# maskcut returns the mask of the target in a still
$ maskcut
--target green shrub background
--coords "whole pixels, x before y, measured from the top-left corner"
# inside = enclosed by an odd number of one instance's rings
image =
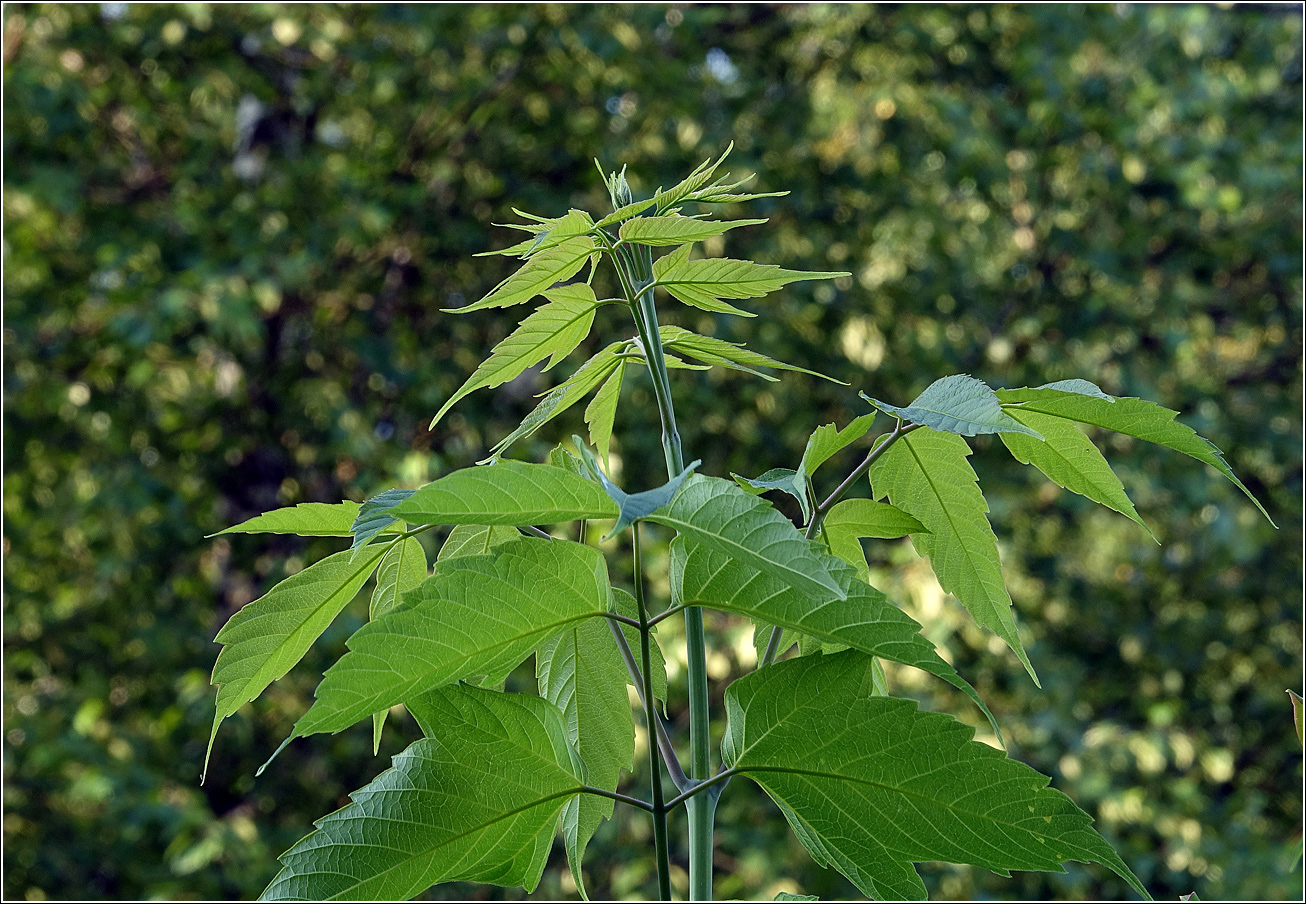
[[[665,306],[664,318],[845,379],[845,388],[799,376],[776,384],[720,373],[673,375],[687,453],[715,475],[794,465],[812,428],[865,413],[856,389],[903,404],[937,376],[965,371],[1001,387],[1086,376],[1111,393],[1156,399],[1217,444],[1281,525],[1277,533],[1214,471],[1162,449],[1111,437],[1104,447],[1156,536],[1051,485],[981,438],[973,460],[989,498],[1019,621],[1045,688],[1036,690],[1008,651],[975,628],[902,542],[871,548],[877,578],[972,680],[1007,728],[1011,753],[1041,770],[1085,808],[1157,897],[1299,898],[1302,760],[1284,688],[1302,689],[1302,21],[1300,7],[1024,7],[11,5],[4,16],[4,890],[5,897],[254,897],[276,872],[274,857],[385,766],[417,728],[395,717],[375,759],[367,726],[298,742],[254,779],[367,609],[361,597],[293,673],[223,726],[206,786],[197,778],[213,711],[213,633],[234,610],[339,542],[205,535],[265,509],[417,485],[480,459],[557,376],[535,374],[464,402],[432,435],[425,423],[511,325],[514,310],[454,317],[437,309],[476,299],[508,273],[509,261],[470,255],[509,243],[510,206],[548,215],[606,203],[592,160],[627,165],[637,193],[649,193],[735,141],[728,168],[793,194],[750,206],[771,223],[733,232],[705,252],[855,274],[831,284],[803,283],[754,304],[754,321]],[[718,896],[770,898],[779,890],[845,897],[853,887],[810,861],[761,792],[737,781],[721,800],[717,834]],[[920,870],[935,897],[1126,897],[1125,885],[1102,869],[1013,877],[927,863]],[[652,889],[650,824],[631,810],[599,830],[586,864],[594,896],[642,895]],[[651,391],[637,379],[618,417],[616,450],[629,486],[651,486],[662,469]],[[752,666],[748,626],[712,617],[715,717],[726,680]],[[937,683],[900,671],[895,688],[976,724],[974,708]],[[579,409],[513,452],[534,461],[580,426]],[[559,845],[540,890],[549,897],[573,893]],[[521,891],[449,886],[432,896],[519,897]],[[600,329],[630,332],[615,312]]]

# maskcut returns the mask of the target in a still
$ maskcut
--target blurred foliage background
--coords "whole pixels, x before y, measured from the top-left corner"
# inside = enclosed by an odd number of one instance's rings
[[[839,376],[850,388],[801,377],[774,384],[718,373],[675,375],[687,454],[718,475],[794,465],[812,428],[865,413],[855,390],[904,403],[940,375],[966,371],[1002,387],[1086,376],[1111,393],[1156,399],[1217,444],[1278,521],[1277,533],[1217,474],[1172,452],[1114,437],[1104,446],[1160,544],[1123,518],[1058,490],[981,438],[975,458],[1041,690],[939,590],[926,565],[899,541],[870,549],[875,575],[980,690],[1006,727],[1012,754],[1041,770],[1088,812],[1158,898],[1299,898],[1302,761],[1284,688],[1302,688],[1302,22],[1300,6],[322,6],[105,4],[4,6],[4,897],[254,897],[276,871],[274,857],[380,770],[417,730],[397,716],[375,758],[367,727],[299,742],[254,780],[367,609],[361,597],[300,666],[223,727],[206,786],[197,780],[212,713],[213,633],[234,610],[339,542],[205,535],[266,509],[417,485],[481,458],[558,376],[534,374],[465,402],[431,434],[426,421],[514,322],[500,311],[455,318],[437,309],[476,299],[507,274],[509,262],[470,255],[510,243],[511,205],[547,215],[606,203],[592,160],[628,165],[636,192],[649,193],[735,141],[730,171],[757,171],[760,189],[793,192],[749,207],[771,220],[704,249],[802,269],[849,269],[854,277],[777,292],[747,322],[666,306],[664,318]],[[718,896],[768,899],[781,890],[847,897],[853,887],[812,862],[759,791],[734,782],[718,813]],[[935,897],[1127,897],[1126,886],[1102,869],[1001,877],[928,863],[920,869]],[[629,812],[601,828],[587,860],[591,895],[623,898],[653,891],[648,820]],[[617,450],[630,486],[651,485],[662,467],[649,385],[635,381],[618,416]],[[755,662],[748,625],[713,617],[715,694]],[[896,690],[978,724],[966,701],[906,671],[892,673]],[[581,425],[579,408],[513,452],[534,461]],[[539,894],[573,894],[559,844]],[[515,897],[522,891],[448,886],[430,896]],[[601,321],[594,342],[632,331],[616,317]],[[664,588],[665,546],[651,556],[655,583]],[[683,652],[670,665],[683,695]]]

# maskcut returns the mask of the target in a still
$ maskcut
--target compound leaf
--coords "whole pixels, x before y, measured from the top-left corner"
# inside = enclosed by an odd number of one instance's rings
[[[939,861],[978,865],[1005,877],[1012,870],[1063,871],[1063,861],[1101,862],[1146,897],[1146,890],[1121,859],[1091,827],[1092,819],[1062,793],[1048,787],[1048,778],[973,738],[973,729],[946,715],[919,711],[914,701],[876,695],[872,659],[854,651],[789,660],[746,676],[731,685],[726,694],[728,726],[722,747],[723,761],[760,784],[781,809],[800,840],[818,862],[835,866],[868,896],[877,899],[925,899],[926,889],[913,868],[914,862]]]
[[[632,768],[634,756],[634,722],[626,687],[628,674],[608,628],[601,619],[590,619],[572,624],[539,648],[536,670],[540,696],[557,706],[562,711],[568,740],[585,765],[587,785],[615,792],[621,772]],[[582,863],[585,847],[602,821],[612,815],[614,803],[610,798],[584,794],[565,803],[562,814],[565,845],[573,877],[584,896]]]
[[[1039,681],[1022,646],[1011,609],[1011,599],[1003,583],[996,538],[986,516],[988,508],[969,463],[970,448],[960,436],[924,428],[901,437],[871,468],[870,481],[876,497],[887,495],[893,505],[917,519],[929,533],[914,533],[910,536],[917,551],[928,558],[943,590],[953,594],[981,625],[1007,641],[1037,685]]]
[[[908,407],[897,407],[871,398],[862,393],[861,397],[877,408],[911,423],[921,424],[939,431],[964,436],[1010,432],[1023,433],[1042,439],[1037,433],[1004,413],[998,397],[993,390],[981,381],[967,375],[954,375],[938,379],[928,387]]]
[[[502,341],[459,389],[444,403],[431,422],[431,430],[452,406],[475,390],[496,387],[511,380],[546,358],[550,359],[544,370],[548,370],[573,351],[588,335],[599,303],[590,287],[583,283],[576,283],[554,289],[545,289],[544,294],[549,301],[534,311],[507,337]]]
[[[413,524],[471,524],[517,526],[555,523],[583,518],[615,518],[617,507],[602,489],[594,483],[558,467],[505,460],[491,465],[460,469],[423,487],[390,511],[393,515]]]
[[[1044,440],[1016,433],[1002,433],[1001,439],[1016,459],[1025,464],[1032,464],[1057,485],[1117,511],[1139,524],[1155,539],[1128,497],[1122,484],[1096,446],[1073,422],[1057,417],[1015,407],[1005,409],[1008,415],[1041,434]]]
[[[718,236],[733,228],[765,223],[767,219],[704,220],[676,215],[650,217],[639,217],[626,220],[620,228],[619,235],[622,240],[628,243],[657,247],[687,244]]]
[[[1000,390],[997,397],[1006,405],[1019,405],[1021,411],[1031,411],[1108,429],[1167,447],[1210,465],[1236,485],[1274,526],[1273,521],[1266,510],[1234,473],[1217,447],[1188,427],[1176,421],[1177,412],[1165,408],[1155,403],[1132,397],[1111,397],[1101,398],[1049,384],[1045,388]],[[1076,383],[1092,384],[1087,381],[1068,381]]]
[[[356,561],[349,550],[336,553],[283,580],[262,597],[242,607],[220,630],[214,640],[223,645],[213,669],[212,683],[218,686],[215,719],[206,753],[205,768],[221,721],[255,698],[273,681],[283,677],[304,655],[308,649],[365,584],[386,548],[374,545]]]
[[[692,539],[815,599],[846,599],[847,591],[828,571],[813,547],[791,523],[769,505],[743,491],[731,481],[695,475],[685,482],[670,504],[647,517],[651,521],[667,526]]]
[[[609,377],[622,361],[618,356],[618,350],[625,346],[625,342],[614,342],[597,353],[587,361],[567,380],[545,393],[536,407],[528,414],[519,427],[498,442],[492,449],[492,456],[486,461],[493,461],[515,442],[532,434],[545,424],[565,411]]]
[[[347,501],[339,503],[304,503],[271,511],[208,536],[217,536],[234,533],[260,533],[291,534],[308,537],[321,536],[351,536],[352,526],[360,507],[358,503]]]
[[[719,365],[746,372],[773,382],[778,378],[756,371],[757,366],[804,373],[844,385],[842,382],[814,371],[785,363],[748,349],[739,344],[697,334],[673,325],[660,327],[660,336],[664,346],[709,365]]]
[[[596,549],[568,541],[520,538],[494,548],[492,556],[460,556],[440,562],[434,575],[406,594],[400,608],[358,630],[348,641],[349,651],[327,671],[316,692],[316,702],[296,724],[292,737],[343,729],[369,714],[409,700],[421,693],[472,676],[502,674],[521,662],[545,640],[584,619],[597,617],[611,610],[611,594],[603,559]]]
[[[595,249],[593,240],[587,236],[578,236],[566,240],[555,246],[531,255],[523,266],[480,300],[470,305],[445,311],[460,314],[490,308],[505,307],[524,303],[541,294],[556,283],[568,280],[579,272]]]
[[[280,857],[284,867],[263,894],[265,900],[407,900],[436,883],[463,880],[524,887],[530,892],[538,885],[561,810],[583,785],[566,742],[562,713],[550,702],[530,695],[508,695],[460,685],[415,698],[407,705],[427,735],[396,757],[391,768],[351,796],[352,803],[316,822],[317,829]]]
[[[689,246],[684,246],[654,261],[653,271],[656,283],[683,303],[710,311],[750,316],[754,315],[726,303],[720,299],[740,299],[761,297],[792,282],[804,280],[833,278],[849,275],[843,272],[804,272],[788,270],[772,265],[763,265],[748,261],[721,259],[688,260]]]

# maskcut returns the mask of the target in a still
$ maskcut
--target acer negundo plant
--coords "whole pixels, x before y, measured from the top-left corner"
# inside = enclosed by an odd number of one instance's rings
[[[687,807],[690,897],[712,897],[712,824],[719,794],[745,777],[771,796],[815,861],[837,869],[873,898],[922,898],[926,891],[912,864],[937,860],[1010,870],[1062,870],[1068,860],[1105,864],[1145,898],[1145,887],[1073,803],[1033,769],[976,740],[966,724],[891,695],[880,659],[919,668],[965,692],[1002,736],[987,706],[903,612],[871,584],[862,539],[910,539],[947,590],[986,628],[1005,640],[1036,684],[1035,670],[1022,647],[966,437],[996,433],[1012,454],[1058,484],[1144,524],[1109,465],[1080,425],[1112,430],[1169,447],[1211,465],[1251,497],[1215,447],[1152,402],[1109,396],[1086,379],[997,391],[967,375],[942,377],[901,408],[860,393],[870,410],[847,424],[816,427],[797,466],[730,480],[702,475],[684,461],[669,371],[727,367],[772,379],[761,368],[817,374],[725,341],[658,322],[660,296],[718,315],[754,316],[731,303],[762,297],[793,282],[849,275],[691,256],[694,244],[764,220],[720,219],[686,211],[786,194],[742,192],[745,181],[714,177],[726,154],[670,188],[636,201],[622,172],[603,175],[613,212],[599,218],[577,209],[552,219],[520,212],[525,240],[499,252],[525,262],[482,299],[451,314],[512,307],[544,298],[437,413],[434,423],[470,392],[501,385],[543,361],[553,367],[586,340],[601,305],[627,307],[636,335],[611,342],[550,391],[480,466],[458,470],[417,490],[391,489],[361,503],[305,504],[269,512],[221,532],[353,537],[351,547],[303,569],[236,613],[217,635],[217,710],[209,750],[222,721],[288,671],[375,574],[369,622],[351,637],[287,741],[371,720],[377,745],[389,708],[404,704],[424,733],[385,771],[280,858],[284,867],[263,894],[267,899],[408,898],[441,881],[468,880],[535,889],[559,825],[576,885],[583,896],[582,860],[588,840],[617,804],[636,807],[652,817],[659,897],[670,898],[668,810]],[[638,368],[649,372],[661,423],[666,483],[638,493],[616,486],[605,469],[624,382]],[[704,606],[752,620],[759,666],[725,691],[727,726],[715,766],[710,749]],[[665,665],[652,628],[673,615],[684,617],[689,707],[688,768],[680,762],[669,724]],[[546,464],[507,460],[503,454],[593,392],[584,414],[590,441],[553,449]],[[672,530],[669,601],[647,596],[639,525],[645,520]],[[636,754],[627,682],[635,687],[650,736],[648,797],[620,785]],[[634,586],[613,587],[591,520],[629,537]],[[816,492],[818,468],[865,438],[880,415],[893,423],[826,495]],[[539,695],[503,692],[507,675],[533,656]],[[794,496],[802,514],[798,527],[758,496],[775,490]],[[431,572],[418,533],[452,525]],[[592,288],[600,267],[611,267],[620,294],[600,299]],[[851,488],[869,484],[869,498],[844,498]]]

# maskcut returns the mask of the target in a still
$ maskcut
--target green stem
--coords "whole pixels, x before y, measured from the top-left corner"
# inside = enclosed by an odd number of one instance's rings
[[[621,272],[627,268],[619,262],[617,269],[629,298],[640,300],[631,306],[647,359],[662,423],[662,442],[669,480],[684,471],[682,444],[676,423],[668,373],[662,346],[653,291],[645,291],[652,280],[650,256],[646,249],[643,254],[633,253],[624,261],[634,268],[650,272]],[[690,779],[705,782],[711,775],[709,701],[706,668],[706,645],[702,611],[697,606],[684,609],[690,714]],[[712,858],[715,800],[708,795],[692,797],[687,803],[690,850],[690,900],[712,900]]]
[[[656,714],[652,708],[653,692],[650,665],[650,629],[647,622],[647,608],[645,604],[643,586],[643,575],[639,523],[633,524],[634,576],[635,595],[640,625],[642,674],[652,787],[652,812],[654,823],[654,835],[660,900],[671,901],[666,811],[662,785],[661,762],[658,747],[656,743]]]

